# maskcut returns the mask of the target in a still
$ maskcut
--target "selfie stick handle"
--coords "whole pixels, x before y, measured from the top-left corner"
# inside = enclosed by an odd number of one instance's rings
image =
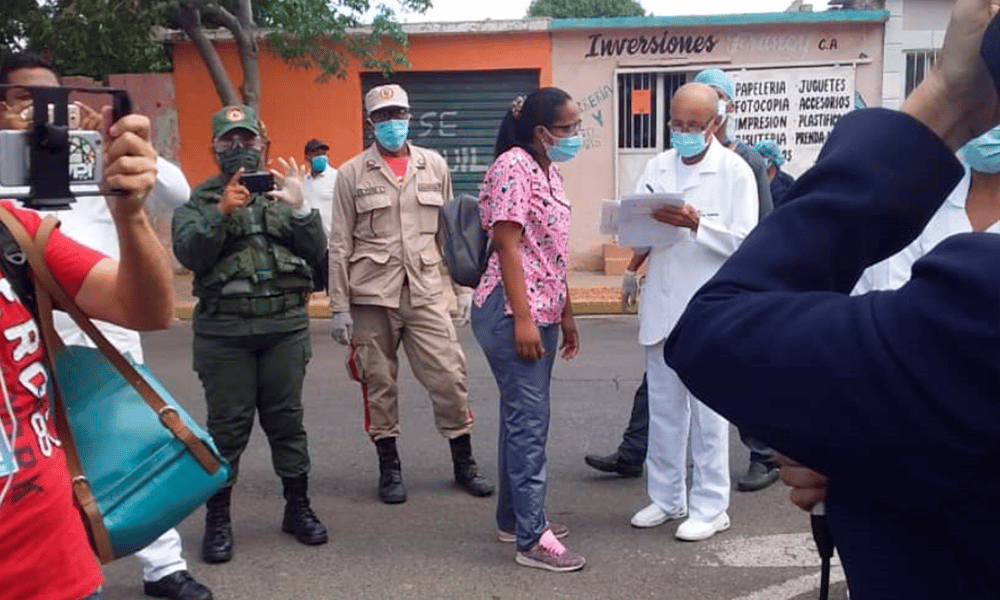
[[[829,596],[829,586],[831,562],[835,546],[829,527],[825,510],[825,504],[820,502],[812,509],[810,518],[813,536],[821,561],[819,600],[827,600]]]

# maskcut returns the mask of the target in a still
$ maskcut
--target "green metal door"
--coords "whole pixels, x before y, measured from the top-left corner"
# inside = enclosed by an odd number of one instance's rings
[[[466,193],[477,195],[484,173],[493,160],[493,150],[500,123],[514,98],[519,95],[526,95],[538,87],[539,70],[507,70],[501,71],[451,72],[397,72],[388,81],[400,84],[408,92],[411,109],[410,141],[416,145],[433,149],[440,153],[449,163],[455,194]],[[363,94],[376,85],[388,82],[378,73],[367,73],[362,76]],[[371,131],[366,131],[365,140],[366,146],[372,142]]]

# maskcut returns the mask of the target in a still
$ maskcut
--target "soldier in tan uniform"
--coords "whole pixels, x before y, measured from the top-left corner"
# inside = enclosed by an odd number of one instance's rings
[[[439,209],[452,194],[448,165],[438,153],[407,143],[410,114],[407,93],[396,84],[375,87],[365,95],[366,127],[374,129],[375,143],[340,167],[335,192],[329,251],[329,290],[333,317],[331,336],[352,349],[347,364],[353,378],[361,383],[364,403],[365,429],[377,447],[380,468],[379,497],[383,502],[393,504],[407,500],[395,440],[401,434],[398,419],[397,352],[401,343],[416,377],[430,394],[438,431],[450,441],[456,482],[473,496],[490,496],[494,486],[480,475],[471,451],[470,433],[473,423],[465,382],[466,364],[443,294],[446,283],[436,239]],[[470,306],[468,292],[459,295],[459,308]]]

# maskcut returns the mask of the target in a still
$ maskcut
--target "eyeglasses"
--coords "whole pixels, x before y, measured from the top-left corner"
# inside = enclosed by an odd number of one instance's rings
[[[400,107],[393,107],[389,108],[381,109],[372,112],[368,117],[374,122],[382,122],[392,120],[405,120],[410,118],[410,113],[408,109]]]
[[[672,133],[703,133],[711,124],[714,119],[714,117],[704,124],[691,121],[687,122],[677,121],[671,121],[669,124],[669,128]]]
[[[565,125],[559,125],[555,124],[547,126],[548,129],[563,132],[568,136],[572,136],[579,132],[582,126],[582,119],[571,124]]]
[[[213,150],[218,153],[227,151],[237,147],[248,149],[262,150],[264,143],[260,137],[252,133],[244,133],[237,132],[233,133],[229,133],[222,137],[213,140]]]

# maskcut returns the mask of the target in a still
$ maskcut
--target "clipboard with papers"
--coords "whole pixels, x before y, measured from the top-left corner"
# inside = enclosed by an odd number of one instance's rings
[[[680,228],[662,223],[654,219],[651,214],[654,207],[664,204],[680,207],[684,205],[683,194],[678,192],[659,192],[655,193],[626,195],[617,200],[602,200],[601,223],[600,231],[604,234],[617,235],[618,244],[627,247],[648,247],[656,245],[671,245],[684,233]]]

